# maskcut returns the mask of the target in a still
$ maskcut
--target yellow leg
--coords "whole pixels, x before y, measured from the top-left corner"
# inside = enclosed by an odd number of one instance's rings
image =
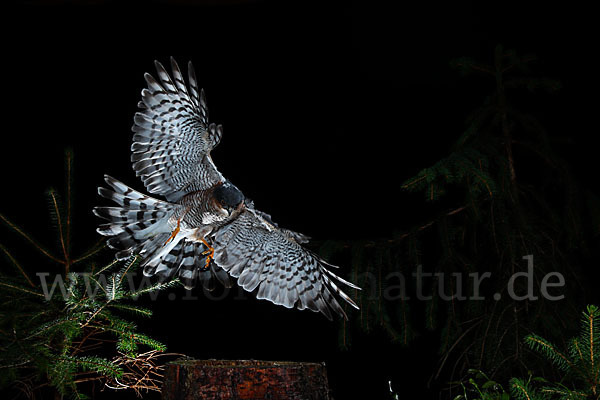
[[[172,233],[170,237],[169,236],[168,240],[163,244],[166,245],[174,239],[177,234],[180,230],[180,220],[182,219],[178,219],[177,221],[177,225],[175,229]]]
[[[207,255],[206,261],[205,264],[205,268],[208,268],[210,264],[214,257],[214,248],[208,244],[208,243],[204,238],[200,238],[202,242],[208,249],[201,254],[203,255]]]

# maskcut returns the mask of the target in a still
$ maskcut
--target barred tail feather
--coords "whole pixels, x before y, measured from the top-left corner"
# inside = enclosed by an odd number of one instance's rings
[[[227,288],[231,288],[231,283],[228,273],[221,268],[216,266],[212,263],[206,266],[206,259],[207,255],[202,253],[207,249],[202,243],[195,241],[186,241],[181,251],[181,261],[175,265],[180,280],[186,289],[190,289],[194,288],[197,280],[201,282],[204,289],[211,291],[215,289],[217,281]]]
[[[142,253],[146,258],[152,254],[166,242],[172,229],[169,224],[169,219],[177,210],[180,205],[170,203],[147,196],[130,188],[112,177],[105,175],[105,181],[113,190],[100,187],[97,191],[101,196],[117,203],[120,207],[96,207],[93,211],[95,215],[108,221],[108,223],[101,224],[96,231],[102,235],[110,237],[107,242],[108,246],[119,251],[115,256],[119,259],[126,258],[136,253]]]
[[[198,269],[196,266],[196,256],[201,257],[202,244],[198,242],[186,241],[182,249],[182,259],[179,267],[179,271],[178,275],[180,280],[186,289],[191,289],[194,287],[198,274]]]
[[[177,275],[185,288],[189,290],[194,288],[198,279],[206,290],[211,291],[215,289],[217,281],[227,288],[231,287],[231,282],[226,271],[212,264],[206,267],[206,255],[202,253],[207,249],[204,245],[196,241],[185,240],[185,238],[180,239],[176,236],[172,242],[179,241],[176,245],[166,246],[157,253],[151,256],[143,265],[145,275],[150,276],[157,275],[161,281],[169,279]]]
[[[184,235],[178,233],[172,240],[167,243],[163,242],[153,243],[149,249],[144,262],[142,262],[143,272],[145,276],[158,276],[161,281],[164,281],[173,276],[181,260],[181,251],[183,244]]]

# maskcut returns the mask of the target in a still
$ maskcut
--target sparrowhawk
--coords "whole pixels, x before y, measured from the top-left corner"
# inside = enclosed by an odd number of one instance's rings
[[[209,123],[204,90],[199,90],[193,66],[188,63],[188,86],[175,60],[171,57],[172,79],[160,62],[155,62],[158,80],[145,73],[148,88],[142,90],[142,99],[138,105],[141,110],[135,114],[131,160],[135,171],[151,194],[166,197],[162,200],[145,195],[108,176],[104,178],[110,189],[99,187],[99,195],[117,203],[118,207],[95,207],[94,214],[109,221],[96,229],[101,235],[110,236],[107,245],[117,250],[116,257],[121,260],[139,253],[144,274],[167,279],[177,276],[187,288],[192,288],[198,279],[208,288],[215,278],[229,288],[231,275],[243,289],[251,292],[257,289],[257,297],[286,307],[319,311],[332,320],[332,311],[348,318],[335,296],[339,297],[357,309],[354,301],[337,287],[336,281],[355,289],[359,288],[334,274],[326,267],[335,267],[301,245],[310,239],[305,235],[281,228],[267,214],[255,209],[253,203],[217,170],[209,152],[218,145],[223,133],[222,126]]]

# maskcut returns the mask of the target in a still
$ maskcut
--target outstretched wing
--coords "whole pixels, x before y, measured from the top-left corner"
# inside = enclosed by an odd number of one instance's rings
[[[173,75],[173,80],[161,64],[155,60],[158,81],[149,74],[144,74],[148,87],[142,91],[142,101],[137,105],[143,110],[135,114],[133,128],[134,133],[131,158],[136,175],[140,176],[149,193],[166,196],[169,201],[176,201],[184,195],[192,191],[207,189],[223,181],[223,177],[216,168],[210,156],[210,151],[217,146],[222,136],[222,125],[209,124],[204,90],[198,91],[197,82],[192,64],[188,64],[189,89],[186,85],[181,72],[175,60],[171,57],[171,64]]]
[[[322,312],[328,319],[332,319],[332,310],[347,319],[345,312],[336,299],[334,294],[340,297],[354,307],[358,308],[354,301],[337,287],[333,280],[341,282],[352,288],[360,289],[354,285],[340,278],[324,267],[328,264],[313,253],[302,247],[298,242],[303,237],[290,231],[280,229],[263,217],[262,213],[256,210],[247,208],[231,223],[218,230],[214,237],[215,262],[232,276],[238,278],[238,284],[249,292],[258,288],[257,298],[265,299],[288,308],[308,309]]]

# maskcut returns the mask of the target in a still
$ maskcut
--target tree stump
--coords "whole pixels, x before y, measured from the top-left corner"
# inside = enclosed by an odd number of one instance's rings
[[[325,363],[281,362],[246,360],[178,360],[168,364],[162,389],[162,400],[235,400],[239,399],[250,400],[268,399],[275,400],[329,400],[329,394]]]

